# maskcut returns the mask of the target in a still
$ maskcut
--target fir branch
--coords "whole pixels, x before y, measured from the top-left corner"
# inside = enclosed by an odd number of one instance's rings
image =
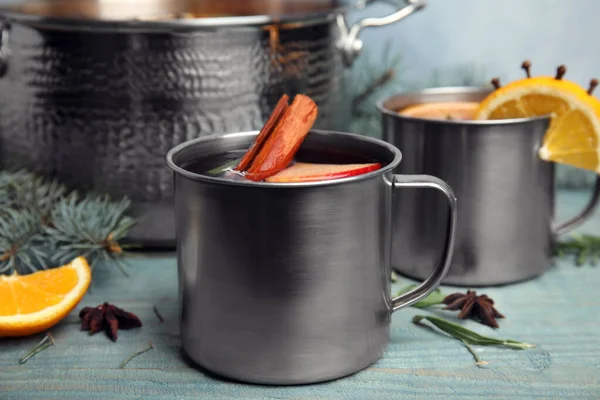
[[[124,215],[130,205],[130,200],[126,199],[116,203],[111,202],[107,196],[80,199],[77,194],[72,194],[68,197],[60,200],[55,206],[51,213],[52,226],[44,226],[43,229],[57,250],[53,255],[53,261],[63,265],[78,256],[85,255],[93,269],[99,261],[113,261],[124,271],[119,263],[119,257],[124,253],[118,242],[135,223],[134,219]]]
[[[350,131],[360,134],[377,137],[381,136],[380,119],[379,113],[375,105],[375,100],[387,93],[400,90],[401,84],[399,78],[402,67],[402,57],[400,53],[393,51],[393,40],[388,40],[381,51],[382,55],[375,56],[371,53],[366,52],[357,60],[349,72],[348,80],[350,83],[348,97],[350,101],[349,107],[352,111],[352,118]]]
[[[395,73],[394,69],[388,69],[373,82],[368,85],[366,89],[353,99],[353,109],[357,110],[360,105],[375,92],[381,87],[386,85],[389,81],[393,79]],[[360,111],[355,111],[356,114]]]
[[[23,170],[14,171],[0,170],[0,273],[16,273],[32,272],[65,264],[78,256],[85,256],[92,266],[103,260],[114,261],[124,273],[120,260],[124,252],[119,242],[135,223],[134,219],[126,215],[130,202],[126,198],[119,202],[112,202],[107,196],[101,197],[88,195],[83,197],[73,192],[69,194],[66,186],[55,180],[46,180],[36,175]]]
[[[46,266],[46,259],[41,245],[42,239],[39,231],[40,225],[40,220],[38,215],[28,210],[24,210],[18,211],[11,208],[3,209],[0,218],[0,273],[22,273],[26,270],[33,272]]]
[[[0,207],[1,205],[0,212],[4,211],[7,207],[11,207],[15,205],[18,188],[21,187],[30,175],[25,171],[21,170],[17,171],[12,171],[0,170]]]
[[[32,177],[32,179],[28,180],[24,187],[20,192],[22,195],[19,200],[21,204],[23,204],[37,212],[41,219],[46,222],[54,206],[67,192],[66,187],[55,180],[48,182],[39,177]]]
[[[592,266],[596,266],[600,257],[600,236],[598,236],[587,234],[573,234],[570,238],[556,243],[554,247],[554,255],[558,258],[565,258],[568,256],[575,258],[575,263],[577,266],[581,266],[587,263]]]
[[[29,209],[36,212],[42,219],[46,219],[55,203],[67,193],[66,187],[55,180],[47,181],[40,177],[23,170],[19,170],[14,172],[8,171],[0,171],[0,195],[2,198],[2,204],[5,208],[8,207],[18,210]]]

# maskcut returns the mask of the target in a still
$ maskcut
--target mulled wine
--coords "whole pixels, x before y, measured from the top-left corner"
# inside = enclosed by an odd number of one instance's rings
[[[288,167],[288,169],[296,165],[309,165],[320,166],[337,165],[341,166],[378,165],[380,161],[358,153],[344,150],[318,149],[314,149],[300,148],[292,161]],[[245,153],[245,150],[239,150],[207,156],[195,159],[182,165],[184,169],[199,175],[235,180],[246,180],[243,173],[234,170],[234,168],[239,162]],[[356,174],[346,174],[345,176],[357,175]],[[313,181],[323,179],[310,179]]]
[[[256,137],[239,160],[232,160],[220,166],[210,169],[203,168],[198,172],[213,176],[235,180],[247,180],[255,182],[289,183],[312,182],[345,178],[377,171],[382,165],[378,162],[359,162],[364,160],[341,146],[334,150],[323,151],[324,147],[314,146],[302,146],[318,116],[318,107],[310,97],[300,94],[295,95],[290,105],[289,96],[284,94],[275,106],[271,114]]]
[[[399,110],[398,113],[404,116],[418,118],[445,120],[456,120],[460,121],[473,120],[474,118],[475,112],[479,104],[478,102],[436,102],[434,103],[427,103],[412,105]]]

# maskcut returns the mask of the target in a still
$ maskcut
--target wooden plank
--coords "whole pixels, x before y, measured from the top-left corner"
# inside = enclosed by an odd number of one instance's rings
[[[350,377],[329,383],[296,387],[268,387],[226,382],[194,368],[181,354],[177,323],[177,275],[175,258],[170,254],[130,258],[129,278],[124,277],[112,264],[99,269],[90,290],[78,308],[65,320],[51,330],[57,345],[40,353],[22,365],[17,361],[40,337],[0,340],[0,399],[8,399],[165,399],[227,399],[237,397],[248,399],[413,399],[484,398],[509,399],[539,398],[582,399],[600,398],[600,292],[597,287],[600,277],[600,267],[576,267],[566,261],[559,262],[539,279],[507,287],[479,289],[495,299],[499,310],[508,316],[501,323],[501,329],[496,331],[471,321],[465,322],[468,327],[483,333],[538,344],[537,349],[522,351],[485,347],[475,347],[482,359],[491,363],[483,367],[476,366],[470,353],[456,340],[411,324],[412,316],[426,311],[410,308],[393,315],[391,341],[383,358],[368,369]],[[91,337],[79,330],[77,312],[83,305],[94,305],[104,301],[112,302],[139,315],[145,326],[139,330],[120,331],[118,343],[112,343],[101,333]],[[118,367],[129,354],[146,346],[150,339],[156,348],[134,359],[123,370]],[[561,213],[568,215],[575,210],[576,201],[569,201]],[[161,324],[151,309],[155,303],[166,320]],[[395,290],[412,281],[403,279],[391,289]],[[597,217],[586,226],[598,229]],[[448,319],[454,314],[437,311]],[[450,292],[455,288],[443,287],[444,292]]]

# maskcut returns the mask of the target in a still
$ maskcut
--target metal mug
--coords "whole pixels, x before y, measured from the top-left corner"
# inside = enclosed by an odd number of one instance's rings
[[[592,215],[600,194],[600,179],[596,183],[591,200],[581,213],[569,221],[559,224],[553,224],[555,204],[555,165],[540,159],[537,152],[550,121],[549,117],[522,119],[475,121],[422,119],[398,114],[398,110],[411,105],[434,102],[479,102],[489,93],[489,89],[468,87],[428,88],[421,91],[392,96],[379,101],[377,105],[382,116],[383,139],[403,150],[404,159],[394,172],[404,174],[432,174],[446,181],[454,189],[459,201],[455,252],[450,270],[442,283],[463,286],[478,286],[514,283],[542,275],[550,265],[555,237],[574,229]],[[447,215],[441,199],[428,191],[414,190],[394,199],[394,226],[391,268],[405,275],[418,278],[429,275],[431,266],[438,257],[435,250],[444,241],[438,232],[439,224]]]
[[[176,228],[180,300],[181,304],[180,331],[183,350],[198,365],[212,372],[235,380],[266,384],[302,384],[336,379],[364,369],[382,355],[389,338],[389,325],[392,312],[417,302],[437,287],[446,273],[452,256],[456,215],[456,200],[451,188],[436,177],[420,175],[395,175],[391,172],[401,161],[401,152],[395,147],[380,140],[352,134],[312,130],[302,145],[302,149],[333,150],[359,154],[382,163],[382,169],[355,177],[308,183],[258,183],[247,181],[231,181],[193,173],[185,168],[190,161],[202,157],[247,149],[258,132],[247,132],[199,138],[176,146],[166,154],[167,165],[174,171]],[[442,192],[448,203],[446,237],[441,258],[431,275],[413,291],[390,299],[390,258],[392,198],[403,194],[395,191],[400,188],[433,188]]]

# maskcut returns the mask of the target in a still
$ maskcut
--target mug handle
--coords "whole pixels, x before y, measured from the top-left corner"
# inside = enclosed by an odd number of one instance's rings
[[[447,183],[440,179],[429,175],[393,175],[392,189],[401,188],[431,188],[441,191],[446,197],[448,201],[449,211],[447,226],[447,236],[442,258],[431,275],[422,283],[412,290],[402,294],[396,297],[391,300],[392,307],[392,311],[396,311],[407,306],[409,306],[423,299],[439,286],[441,282],[448,272],[452,259],[454,248],[457,213],[457,199],[452,189]]]
[[[584,208],[579,214],[572,218],[564,222],[557,225],[553,228],[554,233],[556,236],[560,236],[569,232],[576,228],[582,224],[593,215],[596,208],[599,203],[600,197],[600,174],[596,179],[591,198]]]
[[[365,18],[356,22],[349,30],[342,14],[337,15],[337,24],[341,32],[341,36],[339,40],[338,45],[342,53],[342,57],[344,62],[347,67],[351,66],[353,62],[362,49],[363,43],[358,37],[359,33],[365,28],[370,27],[379,27],[395,23],[421,9],[426,6],[426,0],[404,0],[406,6],[399,6],[395,1],[389,0],[379,0],[384,3],[388,3],[397,8],[395,12],[382,17],[375,17]]]

